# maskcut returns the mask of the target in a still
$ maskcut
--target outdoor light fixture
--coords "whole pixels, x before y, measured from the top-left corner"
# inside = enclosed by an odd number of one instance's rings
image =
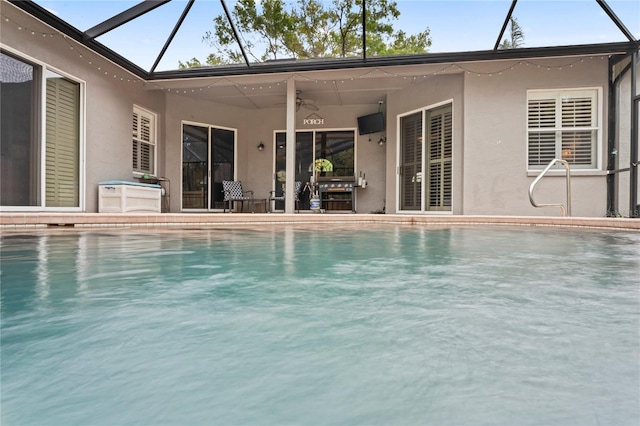
[[[262,141],[257,145],[257,149],[260,151],[264,151],[263,150],[265,146]]]
[[[378,142],[379,145],[381,146],[385,144],[386,142],[386,136],[382,135],[384,136],[381,136]]]

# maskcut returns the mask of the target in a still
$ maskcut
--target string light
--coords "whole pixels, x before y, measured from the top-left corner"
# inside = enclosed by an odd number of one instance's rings
[[[595,55],[588,58],[581,57],[570,62],[557,65],[542,64],[538,61],[526,60],[518,60],[501,69],[490,71],[477,71],[472,69],[467,65],[456,63],[450,63],[427,73],[414,73],[408,74],[396,73],[389,69],[382,69],[378,67],[368,70],[359,75],[339,80],[324,80],[297,73],[292,73],[288,77],[269,82],[262,81],[259,85],[240,85],[230,77],[217,78],[216,81],[205,86],[193,88],[191,92],[210,90],[225,83],[235,86],[239,90],[263,90],[286,85],[291,81],[300,81],[313,82],[317,84],[344,84],[348,81],[354,81],[358,79],[374,78],[380,76],[400,78],[414,82],[419,78],[426,79],[433,76],[445,75],[449,72],[462,72],[468,75],[475,75],[479,77],[492,77],[496,74],[501,75],[522,66],[544,68],[548,71],[556,70],[561,71],[567,68],[572,68],[576,64],[584,63],[586,59],[592,60],[597,59],[604,60],[608,55]],[[17,23],[7,16],[2,15],[3,21],[15,24],[18,30],[27,32],[34,36],[39,35],[45,38],[61,37],[68,45],[71,51],[76,53],[80,59],[85,60],[87,64],[94,66],[94,61],[78,50],[78,45],[93,55],[99,56],[87,47],[70,39],[66,34],[59,32],[42,32],[29,28]],[[148,82],[142,79],[127,77],[117,74],[113,74],[113,78],[124,82],[135,83],[140,83],[144,86],[151,85],[159,90],[171,92],[188,94],[187,90],[170,89],[157,82]],[[102,66],[97,66],[97,71],[102,71]],[[105,71],[104,75],[109,75],[109,71]]]

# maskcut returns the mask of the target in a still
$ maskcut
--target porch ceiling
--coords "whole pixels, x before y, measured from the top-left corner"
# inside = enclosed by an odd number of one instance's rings
[[[255,75],[248,77],[216,77],[196,79],[164,80],[153,82],[148,85],[148,90],[164,90],[176,94],[246,109],[286,108],[287,84],[291,79],[295,80],[295,86],[299,93],[299,98],[312,105],[311,107],[302,106],[299,111],[311,113],[316,110],[312,107],[356,105],[376,105],[381,101],[385,103],[388,94],[405,89],[416,83],[434,77],[432,73],[438,72],[438,75],[459,73],[464,72],[457,68],[442,71],[443,65],[422,67],[418,70],[413,66],[405,66],[381,69],[367,69],[333,70],[299,73]]]

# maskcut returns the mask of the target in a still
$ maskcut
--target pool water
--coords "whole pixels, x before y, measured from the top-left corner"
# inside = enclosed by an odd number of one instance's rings
[[[640,425],[640,233],[542,228],[431,228],[392,226],[314,228],[265,226],[261,229],[214,229],[154,231],[116,230],[5,235],[1,236],[1,425],[281,425],[285,424],[408,425]]]

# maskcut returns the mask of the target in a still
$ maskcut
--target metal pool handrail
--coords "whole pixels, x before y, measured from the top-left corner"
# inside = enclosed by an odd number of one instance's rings
[[[529,188],[529,198],[532,206],[540,208],[541,207],[560,207],[562,212],[562,216],[571,216],[571,195],[570,172],[569,164],[566,160],[558,159],[553,159],[538,176],[532,183]],[[560,163],[564,165],[566,172],[566,186],[567,208],[562,204],[536,204],[533,198],[533,191],[536,185],[541,179],[556,163]]]

